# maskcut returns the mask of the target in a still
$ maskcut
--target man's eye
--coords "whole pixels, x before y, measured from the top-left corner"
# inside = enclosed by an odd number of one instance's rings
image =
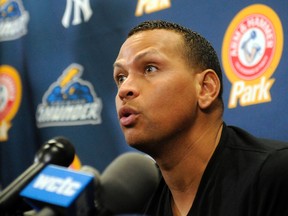
[[[126,79],[127,77],[126,76],[122,74],[123,75],[119,74],[121,75],[117,75],[116,79],[115,79],[117,84],[119,85],[119,84],[123,83]]]
[[[157,68],[156,67],[152,65],[149,65],[145,67],[145,73],[149,73],[157,71]]]

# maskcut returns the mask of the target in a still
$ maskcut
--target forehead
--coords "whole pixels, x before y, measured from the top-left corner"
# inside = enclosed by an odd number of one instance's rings
[[[124,57],[125,56],[133,53],[133,55],[146,49],[151,49],[156,50],[159,52],[164,52],[172,54],[175,53],[179,54],[180,46],[183,42],[182,36],[174,31],[168,30],[158,29],[154,29],[156,30],[147,30],[140,32],[137,33],[131,36],[125,41],[120,50],[118,58],[120,57]]]

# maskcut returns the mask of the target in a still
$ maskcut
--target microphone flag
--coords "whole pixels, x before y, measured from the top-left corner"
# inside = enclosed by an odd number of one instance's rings
[[[48,165],[22,190],[20,194],[28,204],[30,204],[35,210],[40,210],[45,207],[51,207],[57,213],[64,215],[78,216],[89,215],[91,211],[93,211],[94,206],[93,187],[93,182],[94,176],[87,173],[71,170],[60,166],[54,165]]]

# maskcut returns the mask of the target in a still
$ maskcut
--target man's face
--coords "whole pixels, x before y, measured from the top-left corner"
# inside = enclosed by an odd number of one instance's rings
[[[114,78],[118,87],[118,91],[115,99],[120,125],[123,131],[126,141],[129,145],[145,152],[157,151],[157,146],[161,147],[169,141],[183,139],[192,130],[196,113],[197,103],[195,73],[187,64],[181,51],[182,39],[177,33],[165,30],[153,30],[138,33],[128,38],[122,46],[114,65]]]

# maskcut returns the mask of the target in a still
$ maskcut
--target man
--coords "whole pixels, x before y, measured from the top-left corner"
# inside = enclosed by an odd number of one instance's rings
[[[163,177],[157,190],[145,210],[145,215],[174,216],[182,215],[201,216],[271,216],[288,215],[288,143],[283,143],[255,138],[239,128],[226,126],[222,118],[223,111],[222,90],[222,73],[216,53],[210,43],[199,34],[177,24],[161,21],[148,21],[142,23],[131,30],[127,39],[122,46],[114,65],[114,79],[119,89],[115,99],[120,125],[122,129],[127,143],[131,146],[150,155],[157,162]]]

